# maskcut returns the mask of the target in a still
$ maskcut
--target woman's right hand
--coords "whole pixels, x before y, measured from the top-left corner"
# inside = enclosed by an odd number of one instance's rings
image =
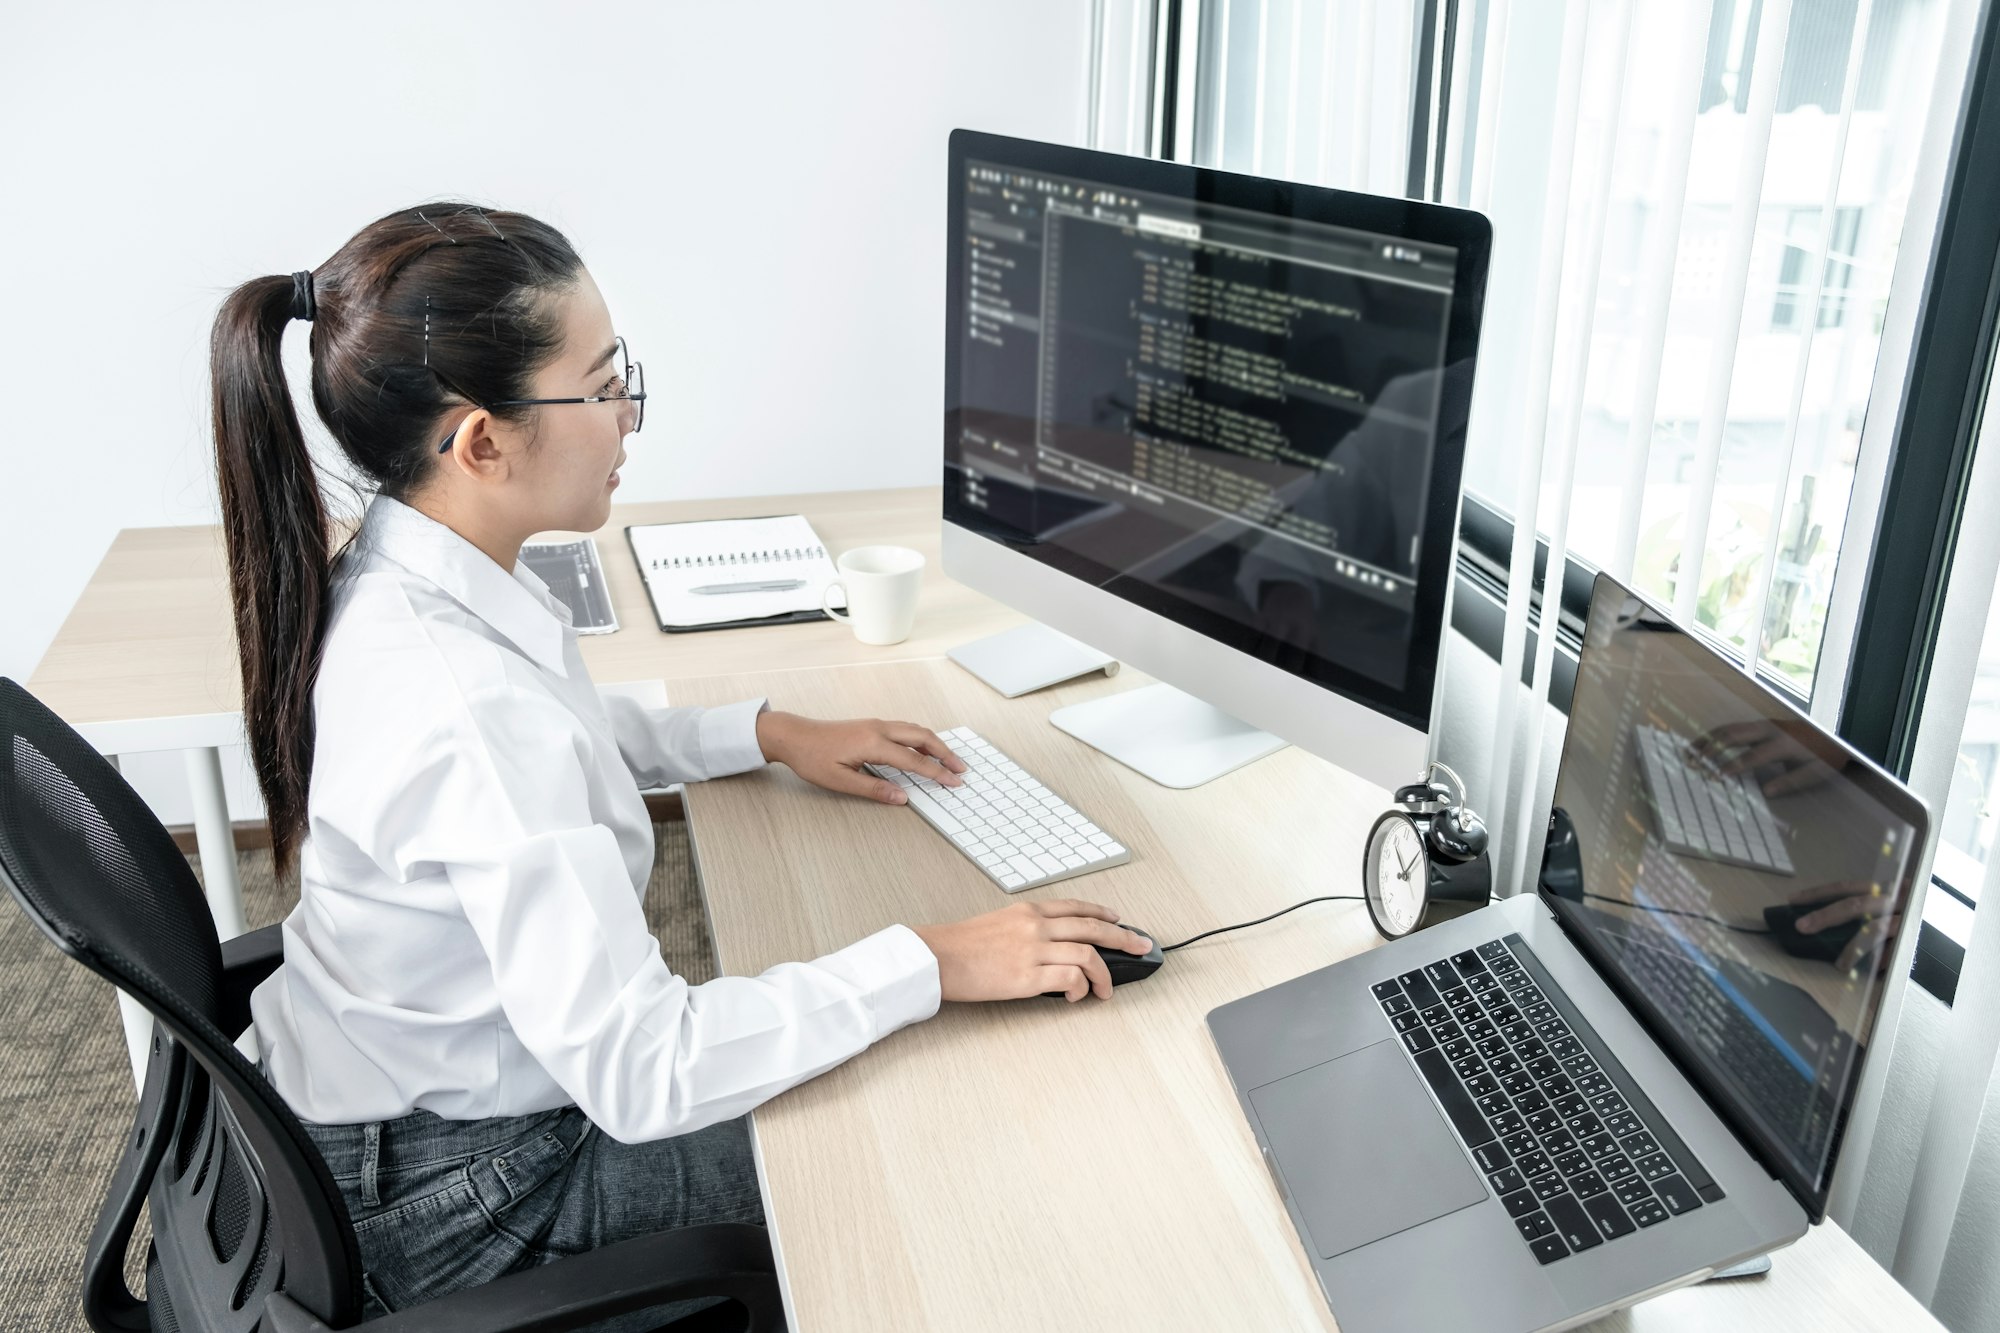
[[[1117,924],[1118,914],[1107,907],[1075,899],[1024,901],[951,924],[913,927],[915,932],[937,957],[942,998],[949,1001],[1004,1000],[1062,991],[1072,1003],[1092,992],[1109,999],[1112,986],[1107,968],[1093,946],[1099,945],[1143,955],[1152,949],[1152,941]]]

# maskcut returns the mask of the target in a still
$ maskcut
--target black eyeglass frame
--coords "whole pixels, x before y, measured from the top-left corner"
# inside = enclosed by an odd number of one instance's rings
[[[636,415],[633,430],[635,434],[643,427],[644,405],[647,395],[643,388],[643,363],[630,360],[626,341],[620,336],[615,341],[622,368],[621,375],[628,390],[625,394],[578,397],[522,399],[482,403],[473,400],[473,407],[488,410],[517,406],[583,404],[630,401],[636,405]],[[442,441],[437,451],[440,455],[449,452],[458,432],[455,427]]]

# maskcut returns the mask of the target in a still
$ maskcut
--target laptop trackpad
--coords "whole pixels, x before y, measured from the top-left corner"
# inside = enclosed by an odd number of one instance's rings
[[[1326,1259],[1486,1199],[1487,1191],[1396,1040],[1386,1040],[1253,1090],[1249,1096],[1287,1189],[1303,1217],[1319,1255]]]

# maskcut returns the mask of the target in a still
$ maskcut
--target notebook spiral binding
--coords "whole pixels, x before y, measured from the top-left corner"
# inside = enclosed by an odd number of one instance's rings
[[[742,567],[768,563],[821,558],[827,554],[823,546],[816,545],[811,547],[784,548],[703,556],[670,558],[661,568],[669,569],[720,567]]]

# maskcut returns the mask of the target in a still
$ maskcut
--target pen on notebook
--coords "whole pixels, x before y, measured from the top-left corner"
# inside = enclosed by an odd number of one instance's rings
[[[704,585],[690,589],[690,593],[706,595],[752,592],[774,592],[795,590],[805,586],[804,580],[798,579],[759,581]]]

